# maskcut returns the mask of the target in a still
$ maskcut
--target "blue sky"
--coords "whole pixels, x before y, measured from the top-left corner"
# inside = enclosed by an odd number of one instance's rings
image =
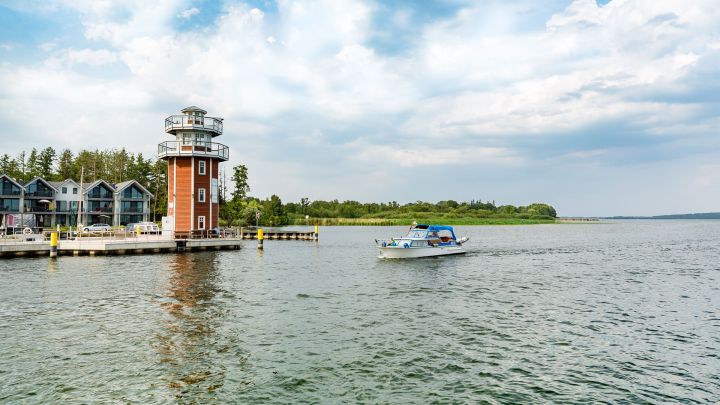
[[[277,193],[285,200],[349,198],[362,201],[494,200],[499,204],[525,204],[541,201],[555,205],[561,215],[630,215],[720,211],[720,10],[713,1],[629,0],[465,1],[461,0],[393,1],[336,0],[332,1],[90,0],[0,0],[0,117],[5,125],[2,153],[14,154],[34,147],[121,148],[153,156],[157,143],[168,139],[163,130],[164,117],[196,104],[225,119],[225,134],[217,140],[231,147],[229,167],[240,162],[249,166],[252,194],[262,197]]]

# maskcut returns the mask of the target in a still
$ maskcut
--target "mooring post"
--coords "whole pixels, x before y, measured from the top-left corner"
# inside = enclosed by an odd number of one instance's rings
[[[317,241],[318,241],[319,237],[319,226],[317,225],[315,225],[314,234],[314,240]]]
[[[260,250],[263,250],[263,242],[264,236],[263,231],[262,229],[258,229],[257,234],[258,242],[258,246],[256,247]]]
[[[50,258],[57,258],[58,248],[58,232],[51,232],[50,245]]]

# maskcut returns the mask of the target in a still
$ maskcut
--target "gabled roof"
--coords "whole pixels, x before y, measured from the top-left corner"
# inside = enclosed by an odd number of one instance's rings
[[[6,174],[2,174],[1,176],[0,174],[0,178],[5,178],[16,185],[22,190],[24,190],[24,186],[8,175]]]
[[[57,185],[58,188],[67,183],[72,183],[79,187],[79,183],[78,183],[72,179],[68,178],[63,181],[55,182],[50,182]]]
[[[182,113],[191,112],[199,112],[203,114],[207,114],[207,111],[204,110],[198,107],[193,105],[182,109],[181,111]]]
[[[100,179],[99,179],[85,186],[84,185],[83,193],[86,194],[87,192],[95,187],[101,183],[107,186],[111,191],[115,192],[115,188],[110,184],[104,180]]]
[[[121,192],[126,188],[134,184],[146,194],[151,195],[149,196],[153,197],[153,194],[151,193],[137,181],[135,180],[131,180],[123,182],[122,182],[115,185],[116,193],[120,193]]]
[[[25,183],[25,187],[26,187],[33,183],[37,181],[41,181],[51,188],[56,192],[58,192],[58,189],[50,182],[39,176],[38,176]]]

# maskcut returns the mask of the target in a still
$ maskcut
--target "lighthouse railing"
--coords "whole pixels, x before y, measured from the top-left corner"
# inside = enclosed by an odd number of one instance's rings
[[[229,160],[229,147],[223,144],[212,142],[182,141],[167,141],[159,144],[158,147],[158,157],[162,158],[169,156],[206,156],[219,158],[225,160]]]
[[[173,115],[165,118],[165,131],[167,132],[178,129],[199,129],[211,131],[221,135],[223,131],[223,123],[222,119],[211,117],[204,117],[184,115]]]

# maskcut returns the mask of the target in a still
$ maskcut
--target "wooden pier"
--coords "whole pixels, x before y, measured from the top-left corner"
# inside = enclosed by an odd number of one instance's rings
[[[317,240],[317,234],[313,231],[301,231],[283,230],[263,229],[263,236],[265,240]],[[239,235],[240,239],[253,240],[258,239],[258,233],[257,229],[241,229]]]
[[[52,233],[32,235],[24,239],[6,239],[0,240],[0,258],[46,256],[91,256],[188,252],[212,250],[239,250],[244,240],[258,240],[258,229],[247,229],[241,228],[227,231],[214,237],[207,235],[191,238],[185,238],[157,235],[136,235],[124,232],[115,232],[86,236],[64,233],[61,238],[55,237],[53,242]],[[294,240],[317,241],[318,237],[317,229],[308,231],[303,230],[266,229],[261,237],[266,240]]]
[[[97,238],[82,238],[78,240],[63,240],[58,242],[57,255],[64,256],[90,256],[165,253],[204,251],[211,250],[236,250],[241,248],[242,240],[238,238],[186,239],[164,239],[159,237],[155,238],[118,240]],[[15,243],[0,243],[0,258],[17,257],[50,256],[51,246],[49,242],[17,242]]]

